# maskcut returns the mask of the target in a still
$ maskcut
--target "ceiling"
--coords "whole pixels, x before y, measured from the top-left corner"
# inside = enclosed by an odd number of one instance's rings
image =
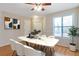
[[[24,3],[0,3],[0,11],[3,11],[15,14],[27,17],[29,16],[36,15],[44,15],[57,12],[69,9],[75,8],[79,6],[79,3],[52,3],[52,5],[50,6],[45,7],[45,11],[39,11],[41,12],[35,11],[33,11],[29,10],[33,7],[32,6]]]

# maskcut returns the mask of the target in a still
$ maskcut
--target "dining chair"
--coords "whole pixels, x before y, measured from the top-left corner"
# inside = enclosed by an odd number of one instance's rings
[[[41,51],[36,50],[31,47],[24,45],[25,52],[25,56],[46,56],[44,55],[46,54]]]
[[[34,49],[33,48],[23,44],[15,40],[11,39],[9,40],[11,41],[13,45],[12,45],[14,49],[15,49],[18,56],[43,56],[46,55],[42,52]]]
[[[10,38],[12,49],[13,47],[14,51],[15,49],[18,56],[24,56],[24,49],[22,48],[24,48],[23,44],[22,44],[15,40],[11,39]]]
[[[13,39],[10,39],[10,43],[12,50],[15,50],[16,49],[15,45],[16,46],[15,42],[17,42]]]

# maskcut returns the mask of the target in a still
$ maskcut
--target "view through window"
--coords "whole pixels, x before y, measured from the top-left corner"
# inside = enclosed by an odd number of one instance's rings
[[[57,17],[53,18],[53,26],[54,24],[53,28],[54,32],[53,30],[54,36],[60,36],[67,37],[69,35],[67,34],[69,29],[72,25],[72,15],[68,15],[68,16]]]

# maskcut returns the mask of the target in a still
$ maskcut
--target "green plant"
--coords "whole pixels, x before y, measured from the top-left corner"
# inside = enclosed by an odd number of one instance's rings
[[[76,36],[77,34],[78,28],[74,26],[73,26],[69,29],[69,33],[67,33],[71,36]]]
[[[77,34],[78,28],[74,26],[72,26],[69,30],[69,31],[68,35],[72,38],[72,42],[73,44],[73,39],[76,35],[77,37]]]

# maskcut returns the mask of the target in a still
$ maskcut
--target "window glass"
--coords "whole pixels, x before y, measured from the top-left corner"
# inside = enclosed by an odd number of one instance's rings
[[[63,30],[63,35],[64,37],[68,37],[69,28],[71,27],[65,27],[64,25]]]
[[[53,22],[54,28],[53,26],[54,30],[53,32],[55,36],[60,36],[67,37],[68,35],[69,28],[72,26],[72,15],[70,15],[68,16],[56,17],[52,20],[55,20]]]
[[[64,16],[63,19],[63,26],[72,26],[72,15],[68,16]]]
[[[61,26],[61,17],[56,17],[58,18],[54,18],[54,26]]]
[[[61,36],[61,27],[55,27],[54,34],[56,36]]]

